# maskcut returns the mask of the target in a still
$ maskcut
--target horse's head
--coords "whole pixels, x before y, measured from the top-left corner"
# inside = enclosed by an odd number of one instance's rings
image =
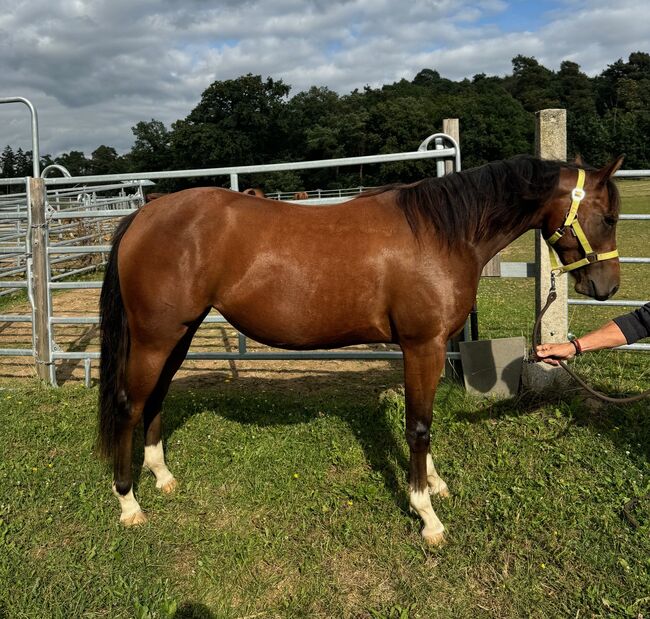
[[[622,156],[598,170],[582,168],[580,160],[575,167],[565,166],[561,168],[558,190],[547,204],[548,209],[543,226],[543,236],[558,254],[563,266],[557,265],[557,270],[570,273],[575,279],[575,292],[600,300],[605,300],[613,296],[618,289],[620,281],[620,269],[616,244],[616,226],[619,214],[619,197],[617,189],[611,178],[624,161]]]

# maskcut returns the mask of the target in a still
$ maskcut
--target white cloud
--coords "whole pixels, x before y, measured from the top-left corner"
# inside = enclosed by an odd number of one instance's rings
[[[498,26],[500,16],[517,8],[517,3],[500,0],[412,0],[408,3],[386,0],[222,0],[215,3],[193,0],[180,3],[169,0],[33,0],[26,4],[0,0],[0,71],[3,77],[0,96],[25,96],[33,100],[40,113],[42,152],[54,154],[75,148],[89,153],[102,143],[127,151],[133,141],[130,128],[140,120],[156,118],[168,123],[185,116],[198,102],[202,91],[214,80],[233,78],[249,72],[282,79],[293,87],[293,94],[312,85],[326,85],[342,93],[367,84],[373,86],[415,75],[421,68],[431,68],[454,80],[480,73],[505,74],[511,70],[511,58],[518,54],[533,55],[550,68],[558,68],[562,59],[575,60],[590,74],[598,73],[610,63],[637,50],[650,51],[650,5],[624,0],[617,2],[569,0],[545,15],[535,29],[504,32]],[[30,148],[27,110],[0,106],[1,143]]]

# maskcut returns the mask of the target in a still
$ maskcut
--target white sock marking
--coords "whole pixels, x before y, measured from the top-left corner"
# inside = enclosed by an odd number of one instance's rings
[[[427,454],[426,462],[427,470],[427,483],[432,494],[442,494],[446,496],[448,495],[448,488],[446,483],[438,474],[435,468],[431,455]]]
[[[411,489],[410,496],[410,505],[418,514],[422,519],[424,523],[424,527],[421,534],[425,537],[431,537],[443,533],[444,527],[432,508],[430,496],[427,491],[415,491]]]
[[[120,502],[121,512],[120,520],[123,521],[128,519],[137,513],[142,511],[133,493],[132,487],[127,494],[123,496],[118,493],[113,483],[113,492]]]
[[[156,478],[156,487],[161,488],[173,480],[174,480],[174,477],[165,464],[162,440],[161,440],[155,445],[145,446],[144,451],[144,466],[152,471]]]

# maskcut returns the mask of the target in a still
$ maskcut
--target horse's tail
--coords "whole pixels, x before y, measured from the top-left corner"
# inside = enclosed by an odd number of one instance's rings
[[[123,236],[135,217],[135,212],[122,220],[115,231],[100,298],[100,329],[101,351],[100,365],[98,451],[102,457],[111,458],[114,453],[117,424],[119,417],[128,415],[128,400],[126,386],[126,369],[129,350],[129,332],[125,310],[121,294],[117,260],[119,247]]]

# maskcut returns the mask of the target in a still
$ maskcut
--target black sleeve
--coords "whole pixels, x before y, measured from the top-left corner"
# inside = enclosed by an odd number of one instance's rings
[[[625,336],[628,344],[631,344],[643,338],[650,337],[650,303],[646,303],[645,305],[632,312],[613,319]]]

